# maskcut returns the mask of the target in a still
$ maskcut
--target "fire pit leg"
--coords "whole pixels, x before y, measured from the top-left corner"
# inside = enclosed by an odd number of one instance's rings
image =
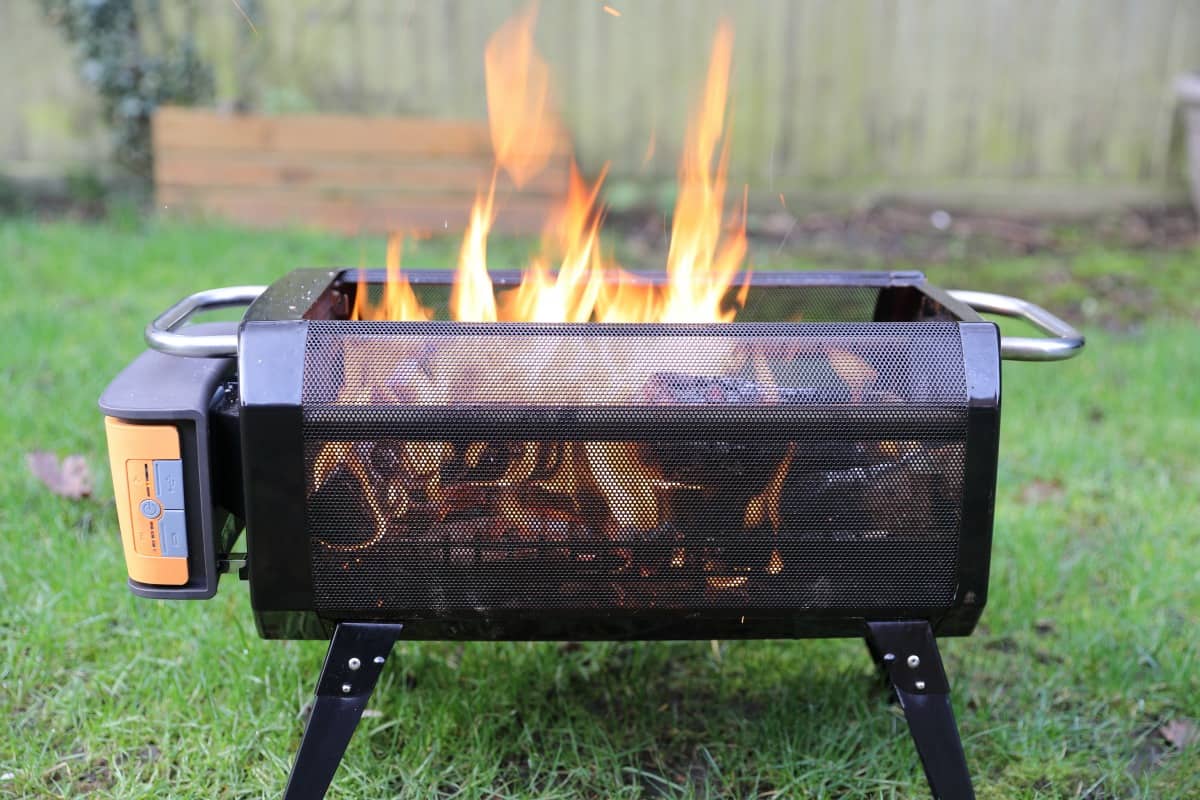
[[[945,800],[971,799],[975,797],[961,742],[949,698],[949,685],[930,624],[924,621],[867,622],[869,648],[879,656],[903,710],[934,798]]]
[[[887,667],[883,659],[883,653],[880,652],[872,637],[868,635],[864,640],[870,657],[876,668],[878,678],[882,682],[890,683],[887,671]]]
[[[284,794],[284,800],[306,800],[324,797],[395,641],[399,638],[403,625],[359,622],[344,622],[337,625],[319,678],[312,710]]]

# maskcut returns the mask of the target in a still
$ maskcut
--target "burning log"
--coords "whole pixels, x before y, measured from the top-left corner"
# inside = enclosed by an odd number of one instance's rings
[[[825,403],[834,404],[851,402],[852,396],[850,389],[844,386],[798,387],[777,386],[773,384],[730,377],[708,377],[669,372],[658,372],[643,386],[638,398],[641,402],[654,405],[721,405],[740,404],[757,405],[778,404],[789,405]]]
[[[447,570],[446,581],[466,580],[477,571],[534,563],[578,575],[648,582],[692,573],[704,593],[737,594],[749,591],[755,575],[776,576],[787,572],[785,557],[791,526],[782,509],[803,515],[806,534],[842,536],[851,531],[913,533],[933,514],[952,514],[959,487],[944,485],[947,476],[961,473],[962,445],[935,447],[921,441],[830,441],[819,472],[806,471],[795,443],[771,441],[548,442],[502,440],[459,443],[381,439],[371,442],[325,442],[313,460],[312,523],[318,542],[328,549],[352,555],[387,541],[412,550],[412,562]],[[766,388],[754,382],[660,373],[649,384],[654,390],[691,393],[719,390],[726,397],[761,397]],[[688,539],[688,532],[715,528],[744,531],[749,537],[733,551]],[[342,513],[323,516],[321,509],[341,507]]]
[[[786,445],[780,442],[664,441],[643,443],[639,448],[643,460],[661,474],[663,480],[693,489],[750,496],[759,492],[770,479],[785,456]]]

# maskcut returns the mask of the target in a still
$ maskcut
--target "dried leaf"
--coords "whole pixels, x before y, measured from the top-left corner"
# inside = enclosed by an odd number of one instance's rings
[[[1036,479],[1023,486],[1020,495],[1021,502],[1027,505],[1032,505],[1056,501],[1062,498],[1064,491],[1062,482],[1056,478],[1049,480]]]
[[[43,451],[35,451],[26,454],[26,462],[31,472],[46,486],[57,495],[77,500],[91,496],[93,489],[93,480],[85,459],[80,455],[69,455],[60,462],[55,454]]]
[[[1159,728],[1158,733],[1168,744],[1177,749],[1181,750],[1200,739],[1200,729],[1194,721],[1184,718],[1171,720]]]

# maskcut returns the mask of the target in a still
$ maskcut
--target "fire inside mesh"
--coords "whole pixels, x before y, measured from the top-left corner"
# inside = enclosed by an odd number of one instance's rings
[[[964,393],[957,339],[935,324],[842,326],[836,338],[821,326],[807,326],[808,336],[697,335],[692,329],[665,336],[604,332],[441,329],[442,335],[413,335],[405,324],[365,330],[310,329],[305,385],[308,521],[317,606],[330,611],[370,607],[414,616],[511,609],[872,607],[909,595],[915,603],[948,603],[953,594],[964,463],[965,414],[949,413]],[[786,438],[730,428],[724,437],[689,435],[686,426],[663,432],[640,415],[650,409],[732,408],[797,409],[800,421]],[[505,415],[514,405],[574,409],[617,406],[614,425],[626,435],[592,439],[550,430],[544,438],[506,436]],[[424,407],[434,418],[471,405],[485,424],[420,436],[396,422],[405,408]],[[864,419],[858,426],[830,426],[824,416],[833,407]]]

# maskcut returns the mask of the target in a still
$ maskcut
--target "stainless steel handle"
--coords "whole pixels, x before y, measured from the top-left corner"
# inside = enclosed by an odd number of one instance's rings
[[[1068,359],[1078,354],[1085,345],[1085,337],[1068,323],[1037,305],[1022,299],[1004,295],[965,290],[950,290],[949,294],[977,311],[1024,319],[1051,336],[1044,338],[1002,336],[1000,345],[1002,359],[1024,361],[1051,361]]]
[[[263,293],[267,287],[250,285],[211,289],[190,295],[169,308],[152,321],[145,329],[145,340],[150,347],[166,354],[189,357],[220,357],[236,355],[238,346],[237,334],[191,334],[177,330],[194,314],[200,311],[237,306],[249,305]]]

